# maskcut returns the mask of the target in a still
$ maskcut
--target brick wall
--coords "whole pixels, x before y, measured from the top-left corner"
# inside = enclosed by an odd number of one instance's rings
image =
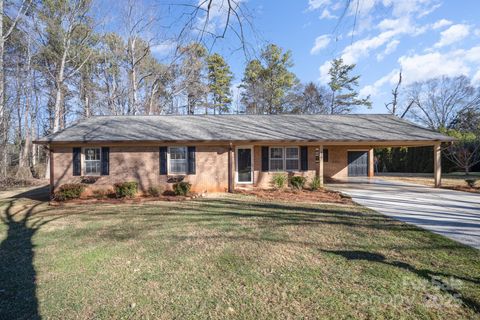
[[[150,186],[159,186],[169,190],[173,183],[167,183],[167,176],[159,174],[159,146],[110,146],[110,175],[100,177],[95,184],[89,185],[89,189],[112,189],[115,182],[138,181],[140,191],[146,192]],[[196,146],[196,175],[186,175],[184,179],[192,184],[192,192],[225,192],[228,188],[228,146]],[[82,177],[72,175],[72,146],[66,147],[55,147],[53,155],[53,174],[55,191],[61,184],[80,182]],[[342,146],[325,146],[329,151],[329,159],[324,164],[324,176],[342,180],[348,176],[347,150],[369,150],[365,148]],[[261,146],[254,146],[254,163],[253,186],[263,188],[271,188],[271,179],[274,172],[261,172]],[[308,151],[308,170],[296,172],[293,174],[307,177],[307,185],[316,174],[318,169],[315,160],[315,146],[309,146]],[[234,154],[232,161],[236,161]],[[232,178],[235,179],[235,171]]]
[[[167,175],[159,175],[159,147],[155,146],[145,146],[129,147],[110,147],[110,171],[108,176],[100,176],[94,184],[88,186],[89,189],[104,189],[113,188],[113,184],[118,182],[133,181],[138,181],[140,191],[145,192],[152,186],[162,186],[167,189],[171,188],[172,183],[167,183]],[[196,149],[196,175],[186,175],[184,181],[192,182],[192,191],[199,192],[223,192],[227,190],[228,186],[228,172],[227,168],[228,160],[228,152],[226,147],[218,146],[198,146]],[[63,184],[68,183],[81,182],[81,177],[73,176],[72,167],[72,147],[54,147],[54,189]]]

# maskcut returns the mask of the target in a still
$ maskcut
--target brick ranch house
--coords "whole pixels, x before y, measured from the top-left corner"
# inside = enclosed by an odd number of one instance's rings
[[[36,143],[45,144],[50,152],[50,181],[52,193],[62,184],[89,181],[88,190],[111,188],[116,182],[138,181],[140,191],[145,192],[151,186],[159,186],[169,190],[174,182],[181,180],[190,182],[194,192],[230,192],[239,187],[248,188],[253,187],[270,188],[273,173],[282,172],[289,175],[301,175],[310,180],[317,174],[323,183],[324,177],[342,180],[352,176],[372,177],[374,173],[373,147],[413,146],[434,146],[435,185],[439,187],[441,176],[441,142],[452,142],[451,138],[390,115],[211,115],[167,116],[98,116],[83,120],[61,131],[39,139]]]

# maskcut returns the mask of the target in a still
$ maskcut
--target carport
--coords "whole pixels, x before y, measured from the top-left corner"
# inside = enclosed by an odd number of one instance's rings
[[[359,141],[353,144],[350,142],[325,142],[319,145],[317,149],[317,173],[321,180],[325,178],[330,178],[334,180],[346,181],[360,177],[370,178],[374,178],[374,148],[401,147],[432,147],[433,152],[434,170],[434,187],[441,187],[441,174],[442,170],[441,163],[441,158],[442,142],[449,143],[453,140],[445,139],[439,140],[418,140],[390,141],[386,140],[380,141]]]

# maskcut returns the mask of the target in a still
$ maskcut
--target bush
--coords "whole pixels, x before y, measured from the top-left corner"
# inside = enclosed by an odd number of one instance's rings
[[[321,181],[319,177],[318,176],[314,176],[310,184],[311,189],[314,191],[319,190],[321,187]]]
[[[279,173],[277,173],[272,176],[272,182],[273,186],[277,189],[281,189],[284,188],[287,183],[288,179],[288,178],[285,174]]]
[[[465,181],[470,188],[474,188],[476,184],[477,180],[478,179],[468,178],[470,179],[465,179]]]
[[[173,185],[173,190],[174,188],[175,195],[180,196],[185,196],[189,193],[191,188],[191,184],[187,182],[182,181]]]
[[[156,197],[160,196],[162,192],[161,193],[161,188],[159,187],[151,186],[153,187],[149,187],[147,191],[149,195],[149,196]]]
[[[301,189],[303,189],[306,182],[306,178],[302,176],[294,176],[290,178],[290,184],[292,188],[300,190]]]
[[[138,189],[138,183],[134,181],[129,182],[117,183],[114,185],[116,197],[119,198],[126,198],[124,197],[132,198],[136,196]]]
[[[68,184],[62,185],[60,186],[58,191],[55,193],[54,198],[59,201],[63,201],[72,199],[76,199],[80,198],[81,195],[85,188],[83,184],[77,183],[71,183],[73,184]]]

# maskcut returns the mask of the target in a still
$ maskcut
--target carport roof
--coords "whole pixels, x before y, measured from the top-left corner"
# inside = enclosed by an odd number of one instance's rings
[[[154,116],[96,116],[82,120],[65,129],[37,140],[36,143],[85,142],[135,142],[218,141],[318,141],[333,142],[338,141],[349,142],[372,141],[439,141],[443,142],[455,140],[452,138],[391,115],[381,114],[357,114],[353,115],[176,115]]]

